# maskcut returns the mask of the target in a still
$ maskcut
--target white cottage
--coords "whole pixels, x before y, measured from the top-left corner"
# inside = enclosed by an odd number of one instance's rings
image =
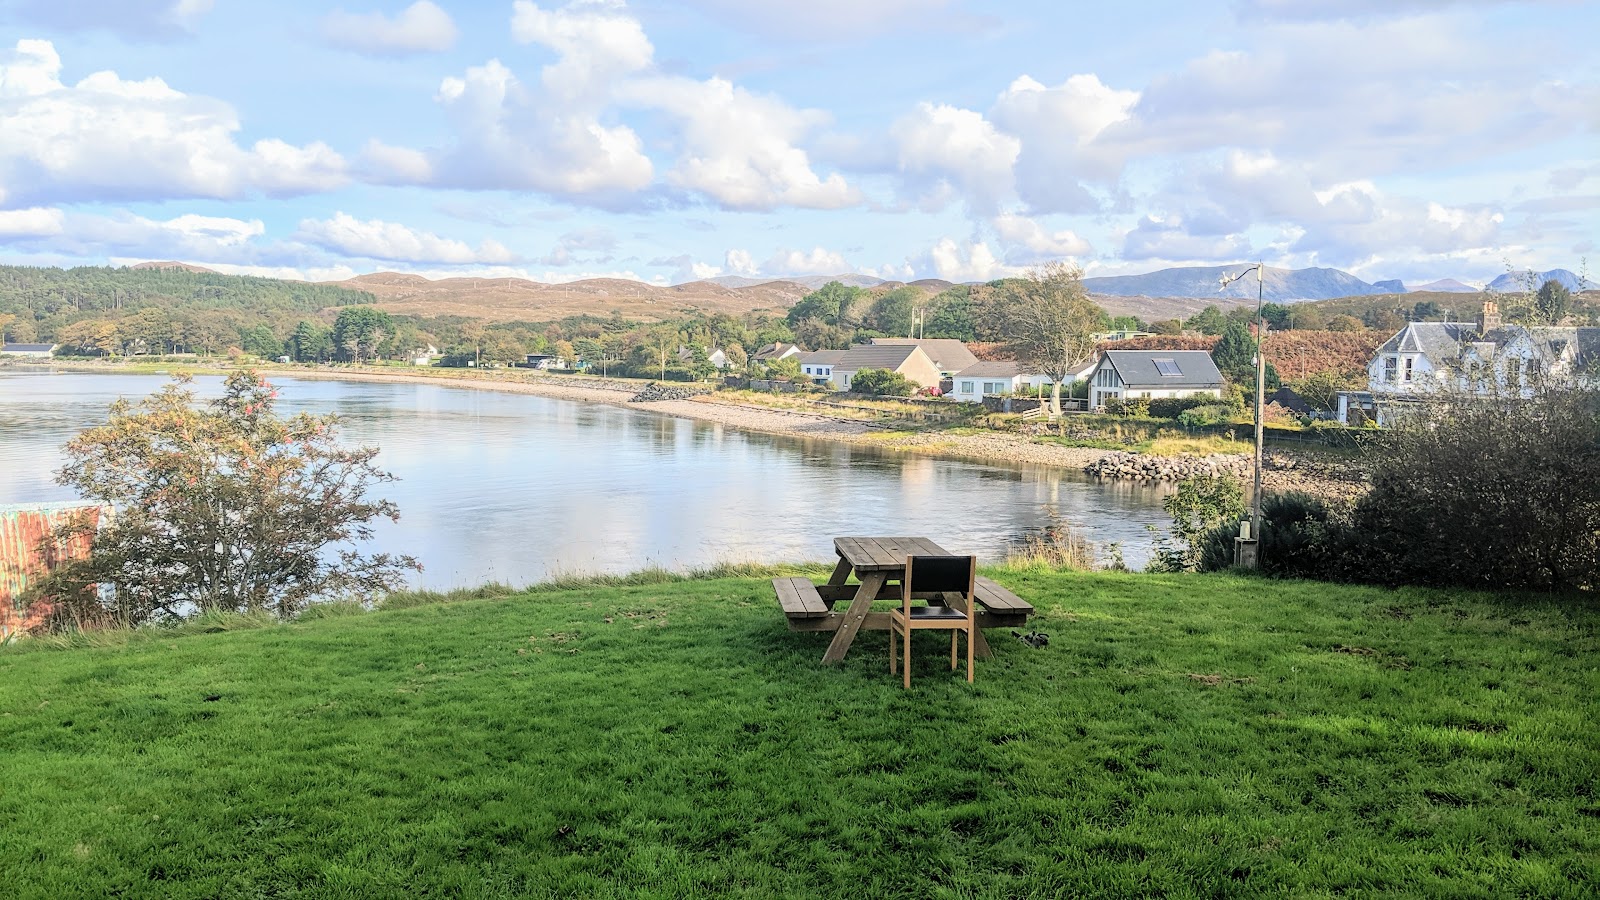
[[[828,383],[831,379],[834,365],[845,356],[848,351],[842,350],[821,350],[808,353],[801,356],[800,361],[802,372],[809,377],[816,383]]]
[[[1208,352],[1203,350],[1104,350],[1089,377],[1089,399],[1091,408],[1103,407],[1112,398],[1126,400],[1208,396],[1221,398],[1225,380]]]

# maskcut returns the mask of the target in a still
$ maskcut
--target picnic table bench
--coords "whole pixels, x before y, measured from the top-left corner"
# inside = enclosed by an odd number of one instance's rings
[[[875,600],[900,600],[900,587],[888,584],[903,579],[906,557],[916,555],[950,555],[925,537],[843,537],[835,539],[835,551],[841,558],[828,582],[819,585],[804,577],[774,578],[773,584],[790,631],[835,632],[823,662],[842,661],[859,630],[886,631],[890,628],[888,611],[873,612],[869,609]],[[980,629],[995,627],[1021,627],[1034,612],[1033,606],[990,578],[977,576],[974,592],[980,607],[975,616],[980,633],[974,634],[975,652],[985,659],[991,654]],[[912,598],[939,603],[960,603],[955,595],[914,593]],[[859,579],[859,584],[846,583],[853,571]],[[846,609],[835,608],[841,599],[850,601]]]

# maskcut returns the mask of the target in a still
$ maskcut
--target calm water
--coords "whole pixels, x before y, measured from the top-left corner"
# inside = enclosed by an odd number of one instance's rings
[[[1052,524],[1068,523],[1098,543],[1120,542],[1130,566],[1142,566],[1151,549],[1147,524],[1167,525],[1158,488],[1095,483],[1078,474],[1036,467],[1009,468],[892,454],[823,441],[758,434],[639,411],[495,392],[426,385],[293,380],[279,378],[281,411],[337,412],[347,441],[382,447],[378,462],[401,479],[381,491],[400,506],[401,522],[381,525],[375,548],[413,554],[426,566],[418,583],[431,588],[471,586],[493,579],[521,585],[558,573],[625,572],[654,564],[676,569],[728,561],[832,560],[832,536],[849,534],[926,534],[948,549],[998,560],[1016,543]],[[52,481],[64,442],[85,427],[103,423],[112,400],[149,394],[166,382],[165,377],[0,370],[0,504],[75,499]],[[211,397],[220,391],[220,378],[200,378],[196,392]]]

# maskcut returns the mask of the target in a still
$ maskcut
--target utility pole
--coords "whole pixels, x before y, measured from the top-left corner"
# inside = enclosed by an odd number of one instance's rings
[[[1223,274],[1219,283],[1219,291],[1254,270],[1258,280],[1258,294],[1255,351],[1256,383],[1254,410],[1254,452],[1251,518],[1248,534],[1242,534],[1236,541],[1235,565],[1247,568],[1259,568],[1259,543],[1261,531],[1263,450],[1264,438],[1264,381],[1265,365],[1263,345],[1266,328],[1263,315],[1264,287],[1264,262],[1258,262],[1256,266],[1234,275]]]

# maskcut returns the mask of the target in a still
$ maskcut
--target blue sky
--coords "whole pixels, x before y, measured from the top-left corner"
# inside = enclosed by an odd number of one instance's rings
[[[1569,0],[1238,0],[1234,2],[982,3],[959,0],[582,0],[570,3],[355,0],[345,4],[224,0],[0,0],[0,262],[71,265],[177,258],[227,271],[329,280],[375,271],[522,276],[550,282],[611,275],[669,284],[715,275],[764,277],[856,271],[897,279],[991,280],[1052,259],[1070,259],[1094,275],[1262,259],[1272,265],[1338,267],[1367,278],[1487,280],[1514,266],[1579,268],[1600,235],[1600,4]]]

